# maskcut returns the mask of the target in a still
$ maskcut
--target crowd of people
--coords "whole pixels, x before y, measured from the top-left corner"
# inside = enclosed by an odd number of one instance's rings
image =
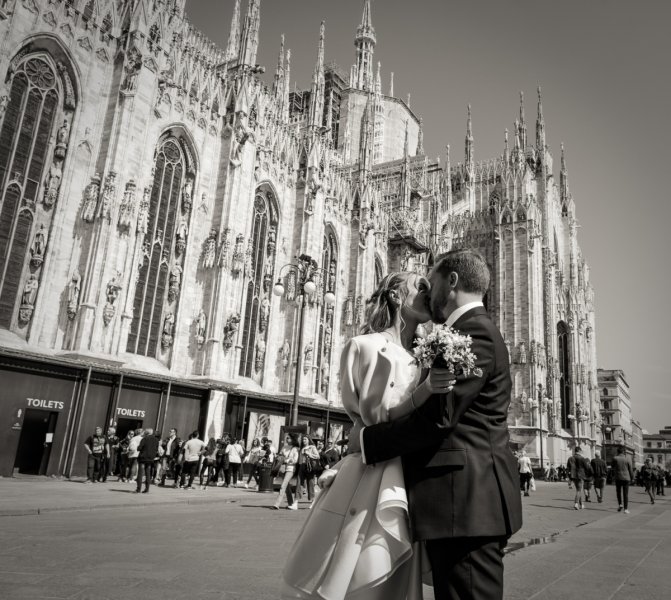
[[[633,469],[630,460],[626,457],[624,446],[618,446],[616,455],[609,466],[601,457],[599,451],[595,451],[595,458],[590,460],[582,455],[582,450],[578,445],[564,467],[552,465],[544,469],[543,476],[547,482],[567,481],[570,488],[575,489],[574,502],[574,510],[584,509],[584,503],[592,503],[592,490],[598,503],[602,503],[604,488],[607,483],[615,483],[619,512],[629,513],[628,504],[628,494],[630,485],[638,485],[644,487],[652,505],[657,495],[665,495],[665,487],[671,484],[671,473],[658,464],[653,464],[651,457],[645,458],[645,464],[639,469]],[[533,472],[530,459],[522,449],[517,455],[521,494],[529,496],[534,487]]]
[[[130,430],[124,438],[119,438],[114,427],[110,427],[105,435],[101,427],[97,427],[94,434],[87,438],[84,445],[87,452],[87,484],[106,482],[109,477],[116,477],[119,482],[136,482],[136,493],[148,493],[151,484],[192,491],[197,477],[200,490],[206,491],[210,486],[248,488],[253,484],[257,490],[260,483],[260,468],[265,465],[275,469],[272,475],[281,478],[282,482],[275,508],[279,508],[282,497],[286,495],[288,509],[297,509],[297,502],[304,494],[312,504],[316,491],[316,480],[324,468],[331,466],[340,460],[341,453],[331,440],[326,448],[321,440],[314,441],[306,434],[287,434],[279,453],[269,438],[254,439],[247,451],[240,440],[226,433],[219,439],[211,437],[206,443],[195,430],[185,440],[179,437],[177,429],[170,429],[167,437],[162,438],[161,433],[150,428]]]

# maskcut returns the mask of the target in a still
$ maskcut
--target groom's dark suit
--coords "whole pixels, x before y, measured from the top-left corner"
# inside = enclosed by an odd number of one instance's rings
[[[420,540],[426,540],[432,566],[437,600],[449,598],[482,598],[488,600],[502,597],[503,585],[502,550],[507,538],[522,526],[522,514],[517,463],[508,445],[507,415],[511,388],[508,352],[500,333],[483,307],[476,307],[463,314],[452,326],[457,330],[472,337],[472,349],[477,358],[476,365],[484,371],[482,377],[459,378],[452,392],[446,395],[435,395],[420,409],[401,419],[364,428],[362,435],[362,449],[367,465],[402,456],[414,536]]]

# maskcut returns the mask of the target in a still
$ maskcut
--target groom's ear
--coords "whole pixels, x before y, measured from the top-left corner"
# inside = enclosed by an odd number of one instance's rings
[[[451,272],[448,277],[448,283],[451,289],[456,289],[458,283],[459,277],[457,273],[455,272]]]

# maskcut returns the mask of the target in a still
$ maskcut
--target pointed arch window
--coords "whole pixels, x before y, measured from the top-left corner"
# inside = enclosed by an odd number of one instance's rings
[[[571,414],[571,392],[570,369],[569,340],[569,333],[568,328],[565,322],[560,321],[557,326],[558,352],[560,379],[561,421],[563,429],[571,429],[571,424],[568,415]]]
[[[327,395],[330,378],[332,352],[334,333],[334,321],[335,307],[322,301],[320,311],[317,351],[317,367],[315,375],[315,392]],[[325,293],[330,292],[336,295],[338,259],[337,241],[333,232],[329,231],[324,237],[323,241],[322,274],[318,291],[318,299],[322,300]]]
[[[18,313],[19,322],[26,323],[31,319],[40,279],[46,241],[43,236],[41,245],[33,249],[33,259],[29,260],[29,247],[35,235],[34,228],[37,219],[47,232],[53,213],[51,207],[58,197],[67,143],[58,145],[56,154],[49,160],[53,147],[50,141],[57,127],[64,96],[62,82],[50,57],[43,55],[30,55],[10,73],[11,82],[0,129],[0,328],[12,327],[20,303],[21,309]],[[38,203],[41,183],[45,182],[44,210]],[[35,251],[40,252],[39,260],[35,260]],[[60,134],[58,138],[61,142],[65,135]],[[69,123],[65,128],[69,132]]]
[[[245,266],[245,275],[248,279],[246,292],[244,324],[242,334],[242,348],[239,374],[245,377],[258,378],[262,375],[265,358],[272,295],[271,290],[273,283],[278,216],[276,209],[276,203],[272,192],[260,189],[256,192],[253,208],[252,234],[249,247],[251,251]]]
[[[133,306],[133,316],[127,343],[127,352],[158,358],[159,341],[163,351],[172,346],[172,327],[176,320],[182,277],[182,266],[187,234],[191,191],[195,172],[191,171],[187,160],[188,153],[181,139],[169,135],[160,143],[156,155],[153,180],[147,215],[147,227],[141,250],[143,259],[138,271]],[[188,196],[189,202],[184,198],[180,208],[180,198]]]
[[[86,22],[90,21],[94,15],[95,11],[95,0],[89,0],[85,6],[82,15],[82,19]]]

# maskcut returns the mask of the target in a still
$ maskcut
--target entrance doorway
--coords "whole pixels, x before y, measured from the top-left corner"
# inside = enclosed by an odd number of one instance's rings
[[[142,428],[143,424],[142,420],[131,419],[127,418],[118,418],[117,423],[116,434],[119,438],[121,440],[125,438],[130,430],[136,431],[138,428]]]
[[[34,409],[26,409],[23,421],[19,443],[15,461],[14,469],[23,474],[46,475],[58,416],[59,412],[50,412]]]

